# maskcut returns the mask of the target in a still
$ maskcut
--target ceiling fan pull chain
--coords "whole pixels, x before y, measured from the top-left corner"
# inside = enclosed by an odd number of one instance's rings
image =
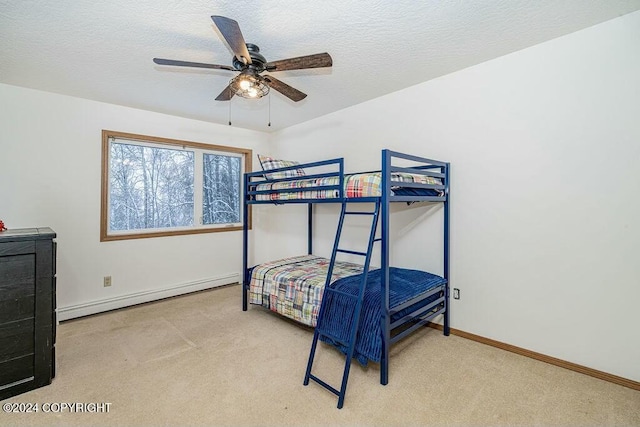
[[[228,124],[230,127],[232,123],[231,120],[231,106],[232,102],[230,98],[229,103],[229,113]]]
[[[268,108],[269,106],[268,111],[269,117],[268,122],[268,126],[271,127],[271,94],[269,94],[268,97],[268,104],[269,102]]]

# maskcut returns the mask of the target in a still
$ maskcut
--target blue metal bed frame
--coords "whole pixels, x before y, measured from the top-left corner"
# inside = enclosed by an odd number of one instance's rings
[[[269,173],[299,169],[330,168],[336,170],[280,179],[266,179],[263,171],[244,173],[243,245],[243,311],[248,310],[248,296],[250,280],[250,269],[248,263],[248,252],[249,204],[275,204],[308,203],[308,254],[312,254],[313,246],[313,205],[317,203],[342,203],[343,206],[329,271],[332,272],[336,252],[351,252],[338,249],[338,245],[347,203],[376,203],[376,222],[379,206],[381,219],[381,236],[374,240],[372,234],[367,252],[366,266],[371,257],[373,240],[381,242],[382,304],[381,330],[382,334],[382,351],[380,365],[380,384],[387,385],[389,380],[389,346],[401,339],[439,315],[443,315],[443,332],[447,337],[450,331],[449,320],[449,252],[450,200],[449,187],[450,167],[449,163],[383,149],[381,171],[382,181],[380,197],[347,198],[344,192],[344,158],[339,158],[270,170]],[[392,310],[389,305],[389,255],[390,245],[389,238],[390,204],[394,202],[442,202],[444,209],[444,255],[443,276],[445,280],[443,296],[437,300],[439,307],[434,311],[421,309],[391,323],[392,314],[421,300],[432,294],[420,295]],[[444,191],[442,196],[391,195],[391,176],[393,172],[418,174],[440,178],[442,185],[414,183],[397,184],[405,188],[434,189]],[[339,185],[328,185],[302,189],[293,188],[259,191],[255,189],[257,184],[274,183],[336,176],[339,180]],[[322,199],[264,200],[255,200],[256,196],[262,194],[285,193],[295,192],[305,190],[319,191],[328,190],[336,190],[339,197]],[[350,357],[347,358],[341,390],[337,390],[310,374],[317,337],[316,331],[304,383],[307,385],[310,378],[338,396],[338,409],[343,406],[349,369]],[[413,166],[407,167],[393,166],[394,158],[417,163]],[[393,331],[410,323],[414,324],[392,336]]]

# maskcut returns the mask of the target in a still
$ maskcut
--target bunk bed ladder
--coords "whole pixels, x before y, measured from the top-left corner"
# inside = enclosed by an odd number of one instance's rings
[[[329,293],[338,294],[342,297],[353,298],[355,302],[349,337],[347,342],[335,336],[323,328],[322,320],[325,309],[325,303],[321,305],[320,312],[318,316],[318,323],[315,329],[304,381],[305,386],[312,380],[338,396],[337,409],[342,408],[346,392],[348,377],[356,343],[358,327],[373,247],[373,243],[382,240],[375,237],[380,209],[380,201],[375,202],[375,209],[371,212],[347,211],[347,201],[343,201],[342,208],[324,290],[323,302]],[[345,358],[345,365],[340,390],[333,387],[311,373],[318,340],[321,336],[328,338],[339,343],[348,349]],[[337,253],[343,253],[365,257],[364,269],[361,278],[357,296],[330,288],[330,284]],[[347,215],[372,215],[372,223],[368,243],[367,252],[360,252],[338,248],[345,217]]]

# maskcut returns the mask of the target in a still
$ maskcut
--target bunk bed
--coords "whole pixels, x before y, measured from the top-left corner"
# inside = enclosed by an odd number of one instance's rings
[[[243,310],[247,311],[249,302],[263,306],[284,316],[315,328],[304,382],[305,386],[312,380],[338,396],[338,409],[343,406],[351,361],[354,357],[364,365],[370,360],[380,363],[380,382],[385,386],[388,382],[390,346],[439,315],[443,316],[443,333],[449,336],[449,163],[397,152],[385,149],[382,153],[381,170],[345,175],[343,158],[308,163],[286,162],[259,156],[263,171],[244,174],[243,247]],[[390,267],[390,204],[396,202],[414,203],[419,202],[441,203],[444,211],[443,244],[444,258],[443,275],[439,276],[423,271]],[[249,231],[249,204],[308,204],[307,254],[253,266],[248,263]],[[313,255],[313,206],[319,203],[339,203],[341,208],[331,259]],[[312,369],[318,340],[332,344],[345,354],[345,365],[340,389],[335,388],[314,375]],[[370,216],[371,224],[366,252],[340,248],[340,243],[345,217],[350,215]],[[336,260],[339,253],[364,257],[363,265]],[[380,268],[370,268],[374,243],[380,243]],[[359,206],[373,206],[373,210],[352,210],[353,203]],[[378,222],[380,233],[377,238]]]

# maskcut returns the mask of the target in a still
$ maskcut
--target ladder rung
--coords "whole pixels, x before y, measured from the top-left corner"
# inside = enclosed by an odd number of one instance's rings
[[[377,238],[373,240],[375,242],[382,241],[382,238]]]
[[[336,249],[337,252],[352,254],[354,255],[367,256],[367,253],[355,251],[340,249]]]
[[[340,392],[339,391],[320,379],[312,374],[309,374],[309,378],[313,380],[328,390],[335,394],[339,396]]]
[[[358,295],[356,295],[348,293],[332,288],[327,288],[327,292],[331,292],[334,293],[348,297],[353,297],[351,298],[357,299],[358,297]]]
[[[346,212],[343,214],[348,215],[376,215],[376,212],[365,212],[357,211],[354,211],[350,212]]]

